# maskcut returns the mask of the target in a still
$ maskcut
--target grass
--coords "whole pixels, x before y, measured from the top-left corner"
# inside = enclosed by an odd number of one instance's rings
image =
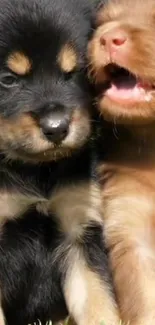
[[[68,325],[68,322],[69,318],[67,318],[64,322],[60,322],[56,324],[55,325]],[[32,324],[27,324],[30,325],[42,325],[40,321],[38,319],[38,321]],[[52,322],[53,321],[49,321],[45,324],[48,325],[54,325]],[[102,321],[100,325],[106,325],[106,322]],[[121,322],[123,321],[120,321],[119,325],[126,325]],[[128,325],[129,325],[129,323],[125,324]]]
[[[64,322],[60,322],[56,324],[55,325],[68,325],[68,317]],[[39,320],[38,320],[32,324],[27,324],[30,325],[42,325],[41,321]],[[48,325],[53,325],[55,324],[53,324],[51,320],[50,320],[45,324]]]

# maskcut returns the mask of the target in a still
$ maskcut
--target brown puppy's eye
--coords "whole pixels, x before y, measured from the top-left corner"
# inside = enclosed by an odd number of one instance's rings
[[[17,77],[14,75],[10,73],[5,73],[7,74],[2,74],[0,77],[0,85],[6,88],[10,88],[16,86],[17,84]]]

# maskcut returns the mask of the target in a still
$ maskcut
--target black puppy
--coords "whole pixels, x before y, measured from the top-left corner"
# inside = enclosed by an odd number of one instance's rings
[[[87,42],[91,32],[91,23],[97,2],[84,0],[1,0],[0,7],[0,215],[0,295],[1,299],[0,318],[0,325],[24,325],[40,319],[43,323],[50,319],[57,321],[69,313],[79,325],[98,325],[105,320],[107,325],[118,324],[118,316],[110,286],[102,236],[102,221],[100,217],[100,198],[99,191],[92,174],[92,152],[88,140],[91,134],[91,123],[92,115],[90,101],[89,89],[85,75],[86,59],[85,57]]]

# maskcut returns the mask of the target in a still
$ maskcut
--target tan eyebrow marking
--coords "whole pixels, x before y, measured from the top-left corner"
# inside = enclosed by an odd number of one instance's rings
[[[7,65],[10,70],[19,75],[24,75],[30,72],[32,65],[30,60],[24,53],[20,52],[14,52],[10,54],[7,60]]]
[[[76,68],[77,64],[77,55],[75,50],[71,45],[67,44],[65,45],[64,45],[60,52],[58,56],[58,62],[62,70],[67,73],[72,71]]]

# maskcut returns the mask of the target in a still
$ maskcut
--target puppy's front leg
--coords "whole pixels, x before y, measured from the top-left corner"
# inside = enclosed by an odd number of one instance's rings
[[[74,187],[71,186],[65,189],[59,189],[52,198],[51,205],[51,210],[59,220],[60,227],[65,235],[66,241],[64,245],[66,248],[65,255],[63,252],[64,260],[62,268],[63,278],[62,285],[65,298],[68,309],[71,316],[75,321],[77,325],[101,325],[105,323],[107,325],[119,325],[119,316],[115,301],[111,288],[111,283],[108,271],[108,266],[103,239],[103,233],[102,222],[99,211],[100,209],[100,197],[99,192],[95,185],[90,183],[88,184],[81,184]]]
[[[109,281],[108,276],[106,279],[106,270],[104,275],[101,275],[100,270],[97,270],[98,265],[98,256],[96,256],[96,267],[90,266],[87,262],[86,257],[79,247],[73,247],[70,252],[68,262],[67,261],[68,267],[64,283],[64,293],[69,312],[70,314],[78,325],[101,325],[105,324],[110,325],[114,325],[119,324],[119,319],[117,310],[113,294],[111,290],[111,284]],[[99,253],[94,251],[94,256]],[[91,251],[91,244],[90,249]],[[103,266],[103,259],[102,264]],[[95,257],[94,260],[95,263]]]
[[[154,216],[153,212],[155,207],[154,202],[150,197],[146,197],[133,192],[133,189],[137,186],[132,186],[132,193],[124,194],[122,192],[120,196],[114,196],[111,192],[111,196],[107,196],[108,200],[104,199],[105,225],[105,229],[106,241],[109,249],[109,253],[113,274],[114,283],[116,294],[120,308],[123,323],[133,325],[155,325],[155,247]],[[118,192],[118,186],[116,186],[116,192]]]
[[[0,307],[0,325],[5,325],[5,318],[3,312],[2,307]]]

